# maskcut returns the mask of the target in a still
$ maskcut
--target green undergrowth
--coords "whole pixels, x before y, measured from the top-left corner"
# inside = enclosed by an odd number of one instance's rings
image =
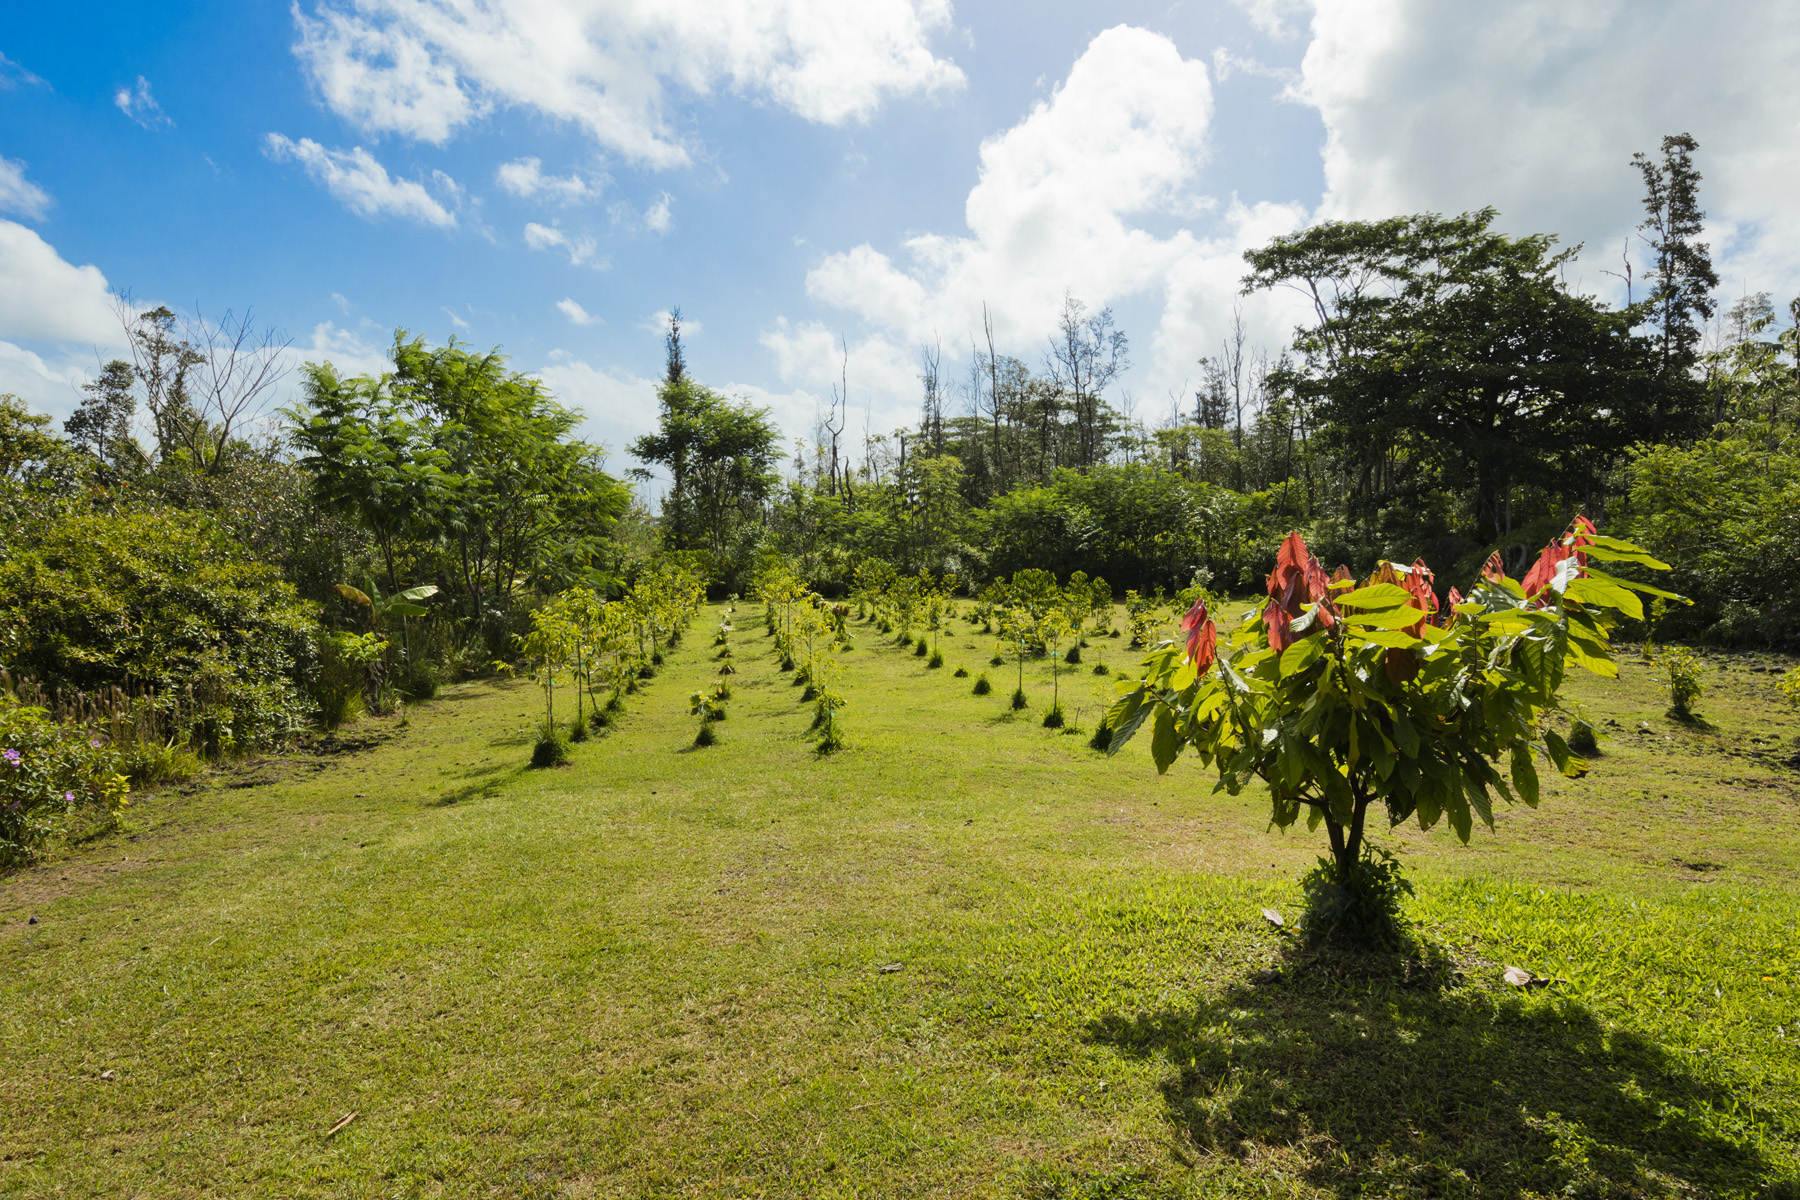
[[[1112,759],[959,680],[869,633],[840,671],[842,747],[827,756],[760,629],[735,635],[729,736],[701,751],[687,697],[717,680],[710,648],[676,649],[631,704],[551,770],[529,770],[542,699],[526,683],[464,684],[398,721],[366,721],[319,753],[257,760],[136,801],[123,828],[0,883],[0,1195],[463,1196],[1793,1196],[1800,1173],[1800,810],[1791,719],[1752,660],[1710,659],[1699,724],[1670,721],[1654,671],[1629,658],[1621,682],[1582,682],[1578,696],[1602,737],[1592,776],[1548,785],[1542,808],[1509,810],[1469,848],[1412,830],[1382,834],[1418,889],[1406,908],[1421,943],[1405,957],[1311,955],[1293,944],[1303,875],[1323,841],[1267,832],[1263,796],[1216,797],[1189,761],[1159,779],[1140,747]],[[1113,680],[1063,673],[1071,726],[1093,728]],[[977,668],[992,642],[945,636],[946,664]],[[1026,690],[1048,698],[1050,661],[1026,662]],[[1507,965],[1532,974],[1524,989],[1502,981]]]

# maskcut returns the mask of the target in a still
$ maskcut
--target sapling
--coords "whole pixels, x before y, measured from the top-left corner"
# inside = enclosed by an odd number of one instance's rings
[[[967,678],[970,672],[964,667],[960,666],[953,671],[953,678]]]
[[[983,696],[990,694],[993,686],[985,672],[977,676],[972,688],[972,695]]]
[[[1572,779],[1589,768],[1544,718],[1557,705],[1567,667],[1615,676],[1609,636],[1621,618],[1642,618],[1640,592],[1679,601],[1672,593],[1604,573],[1590,563],[1618,561],[1661,571],[1667,567],[1631,543],[1600,535],[1584,516],[1545,548],[1522,582],[1509,579],[1495,554],[1465,597],[1452,588],[1440,605],[1429,567],[1385,563],[1360,587],[1343,567],[1329,577],[1296,532],[1283,541],[1263,598],[1222,643],[1204,598],[1182,620],[1183,641],[1162,643],[1144,661],[1144,675],[1108,712],[1109,751],[1116,753],[1147,721],[1152,721],[1151,758],[1165,773],[1188,747],[1230,795],[1259,779],[1268,785],[1272,824],[1284,830],[1305,815],[1309,830],[1325,825],[1331,853],[1308,883],[1307,938],[1392,947],[1404,939],[1397,905],[1405,891],[1396,863],[1370,848],[1364,822],[1372,807],[1394,826],[1414,818],[1425,831],[1444,819],[1465,843],[1476,819],[1493,827],[1492,794],[1536,806],[1540,795],[1535,759],[1541,755]]]

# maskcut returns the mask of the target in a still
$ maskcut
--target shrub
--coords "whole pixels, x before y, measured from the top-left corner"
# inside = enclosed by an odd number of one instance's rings
[[[928,661],[927,665],[928,669],[933,669],[942,668],[944,661],[941,651],[933,651]]]
[[[1672,714],[1681,719],[1689,719],[1694,715],[1692,707],[1705,691],[1701,676],[1702,667],[1698,659],[1686,648],[1677,647],[1662,650],[1655,660],[1665,675],[1664,686],[1670,697]]]
[[[1076,644],[1071,647],[1065,656],[1064,661],[1070,665],[1078,665],[1082,662],[1081,649],[1081,644]]]
[[[719,743],[719,737],[711,720],[702,722],[694,740],[694,745],[698,747],[710,747]]]
[[[992,690],[992,685],[986,674],[982,673],[976,679],[972,687],[972,695],[983,696],[990,694]]]
[[[1022,687],[1015,690],[1011,698],[1011,708],[1016,711],[1022,710],[1028,707],[1028,700],[1025,692]]]
[[[177,509],[105,507],[84,500],[21,505],[8,512],[8,532],[0,548],[0,662],[49,686],[92,694],[127,680],[152,688],[163,698],[192,694],[180,707],[188,725],[176,740],[207,752],[265,747],[284,741],[310,718],[310,708],[293,681],[315,663],[318,627],[311,611],[274,567],[258,561],[211,516]]]
[[[1785,673],[1779,682],[1778,687],[1783,697],[1790,706],[1800,710],[1800,667],[1796,667]]]
[[[1066,722],[1065,712],[1060,704],[1055,704],[1045,715],[1042,723],[1045,728],[1058,729],[1063,728]]]
[[[953,678],[966,678],[970,675],[965,667],[958,666],[953,673]]]
[[[1092,669],[1092,674],[1096,676],[1107,676],[1110,672],[1106,664],[1102,663],[1096,663]]]
[[[44,709],[19,705],[10,696],[0,695],[0,866],[31,860],[47,840],[70,833],[80,821],[102,828],[116,824],[118,813],[128,802],[129,786],[117,755],[98,736],[53,721]]]

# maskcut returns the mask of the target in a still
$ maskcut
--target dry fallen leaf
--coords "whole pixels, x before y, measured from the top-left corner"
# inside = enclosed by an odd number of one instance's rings
[[[1268,908],[1264,908],[1261,913],[1271,924],[1279,928],[1284,926],[1285,922],[1280,913],[1275,910]]]
[[[1511,965],[1505,967],[1503,977],[1506,983],[1516,987],[1524,987],[1530,984],[1534,978],[1531,972]]]
[[[354,1111],[348,1113],[341,1119],[326,1133],[325,1137],[328,1139],[334,1136],[352,1122],[358,1114]]]

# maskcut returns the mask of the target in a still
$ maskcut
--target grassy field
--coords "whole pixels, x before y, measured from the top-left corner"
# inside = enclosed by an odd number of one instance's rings
[[[1800,1196],[1800,726],[1779,705],[1767,661],[1713,658],[1701,726],[1672,722],[1648,669],[1628,657],[1620,682],[1581,681],[1576,692],[1609,736],[1588,779],[1556,782],[1539,810],[1512,810],[1465,849],[1441,832],[1388,834],[1419,886],[1410,910],[1444,958],[1387,971],[1298,963],[1260,909],[1290,914],[1323,836],[1268,833],[1263,797],[1220,798],[1190,761],[1157,778],[1141,745],[1112,760],[1038,724],[1051,692],[1046,664],[1027,667],[1034,711],[1009,712],[1014,669],[986,667],[992,644],[958,621],[940,670],[866,629],[845,661],[847,750],[818,757],[798,690],[777,672],[760,625],[739,632],[723,744],[697,750],[687,694],[716,678],[708,612],[619,723],[558,770],[526,770],[540,696],[529,682],[466,684],[396,721],[366,722],[313,753],[249,763],[134,805],[128,829],[0,881],[0,1196],[201,1196]],[[1118,641],[1097,641],[1062,686],[1085,732],[1097,713],[1096,661],[1129,662]],[[1558,980],[1525,993],[1500,982],[1506,963]],[[976,698],[954,667],[992,671],[994,694]]]

